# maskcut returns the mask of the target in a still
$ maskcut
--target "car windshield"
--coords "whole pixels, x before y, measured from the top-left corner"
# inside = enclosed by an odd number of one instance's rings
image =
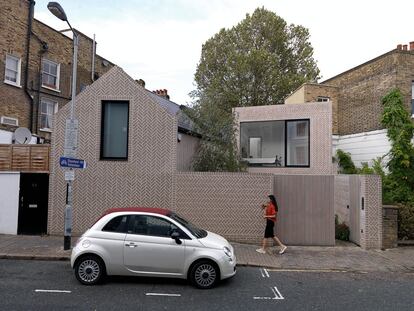
[[[172,213],[168,216],[179,223],[189,230],[196,238],[203,238],[207,236],[207,231],[204,230],[199,228],[193,224],[183,218],[175,213]]]

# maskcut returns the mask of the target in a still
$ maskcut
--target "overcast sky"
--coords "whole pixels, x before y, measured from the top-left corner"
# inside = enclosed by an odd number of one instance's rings
[[[315,58],[321,71],[322,81],[360,64],[395,48],[398,43],[407,44],[414,39],[414,0],[408,0],[254,0],[83,0],[60,0],[59,2],[65,10],[71,25],[92,38],[96,33],[97,53],[123,68],[129,75],[136,79],[143,78],[149,90],[167,89],[173,101],[179,104],[187,104],[191,102],[188,93],[194,89],[194,75],[201,53],[202,44],[222,28],[230,28],[245,18],[246,13],[253,13],[254,9],[263,6],[279,15],[288,23],[299,24],[309,29]],[[36,18],[58,30],[67,28],[64,22],[60,21],[47,10],[47,0],[36,0],[35,13]]]

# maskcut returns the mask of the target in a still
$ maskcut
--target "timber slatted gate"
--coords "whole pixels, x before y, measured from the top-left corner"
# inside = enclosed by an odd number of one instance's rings
[[[280,206],[276,228],[276,233],[283,242],[292,245],[322,245],[331,246],[335,245],[334,204],[334,175],[278,175],[274,177],[274,193]]]
[[[360,245],[360,225],[361,221],[360,216],[360,192],[361,184],[360,179],[358,175],[353,176],[349,176],[349,180],[350,188],[349,186],[350,204],[349,215],[350,237],[350,241]]]
[[[9,144],[0,144],[0,171],[13,171],[36,172],[40,172],[49,173],[50,145],[43,145],[35,144],[31,145]]]

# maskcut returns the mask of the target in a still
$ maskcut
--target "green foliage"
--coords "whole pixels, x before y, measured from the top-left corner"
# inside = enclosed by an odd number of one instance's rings
[[[281,103],[285,97],[306,81],[315,81],[319,76],[319,70],[313,56],[313,49],[309,41],[310,36],[308,30],[302,26],[290,25],[275,13],[262,8],[257,8],[252,15],[247,14],[245,19],[230,29],[222,29],[214,36],[205,42],[195,76],[197,87],[196,96],[202,94],[220,104],[228,114],[232,108],[239,106],[249,106],[273,104]]]
[[[383,174],[383,202],[389,204],[399,203],[398,227],[399,225],[398,235],[400,239],[414,239],[414,147],[411,142],[414,132],[414,126],[409,113],[406,109],[403,102],[403,97],[398,89],[394,89],[382,98],[383,109],[384,108],[381,122],[387,129],[387,134],[391,143],[391,149],[389,155],[390,159],[387,165],[389,171],[388,175]]]
[[[338,162],[339,168],[339,173],[342,174],[362,174],[366,175],[375,173],[374,169],[369,167],[367,163],[362,163],[362,167],[361,168],[357,168],[352,160],[352,159],[349,153],[347,153],[340,149],[338,149],[336,153],[336,161]]]
[[[309,41],[310,36],[308,30],[301,26],[289,25],[280,17],[274,13],[263,8],[257,8],[252,15],[247,14],[245,19],[235,26],[229,29],[222,29],[215,35],[203,44],[201,56],[195,75],[196,90],[191,93],[194,100],[193,107],[193,119],[198,127],[197,131],[207,140],[202,143],[197,159],[193,162],[196,169],[218,171],[230,169],[235,171],[242,170],[244,166],[240,164],[235,146],[235,131],[233,121],[232,108],[246,106],[264,105],[281,103],[285,97],[306,81],[315,81],[319,76],[319,70],[313,57],[313,49]]]
[[[338,215],[335,215],[335,237],[336,239],[345,241],[349,241],[350,232],[349,228],[344,222],[340,223],[339,224]]]
[[[381,122],[387,129],[387,134],[391,143],[391,149],[389,155],[390,159],[387,166],[390,173],[384,178],[383,187],[385,193],[386,203],[395,203],[414,202],[414,148],[411,142],[414,132],[414,125],[411,120],[410,116],[404,105],[402,95],[398,89],[394,89],[382,98],[382,104],[384,108]]]
[[[414,202],[409,203],[403,204],[399,206],[398,221],[398,236],[402,239],[414,239]]]
[[[339,167],[339,172],[342,174],[356,174],[357,170],[351,158],[350,154],[345,152],[340,149],[338,149],[336,153],[336,156]]]

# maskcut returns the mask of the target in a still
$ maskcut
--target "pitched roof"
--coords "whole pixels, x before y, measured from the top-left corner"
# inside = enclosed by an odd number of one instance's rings
[[[148,90],[147,91],[151,97],[152,98],[161,106],[165,109],[172,115],[177,116],[179,129],[186,131],[194,132],[194,124],[192,120],[184,113],[180,105],[176,104],[176,103],[158,95]]]

